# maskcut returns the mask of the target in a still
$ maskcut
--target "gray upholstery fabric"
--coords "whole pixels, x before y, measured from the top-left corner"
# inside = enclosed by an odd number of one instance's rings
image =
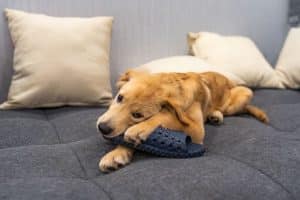
[[[6,8],[20,9],[26,11],[42,13],[57,16],[83,16],[110,15],[114,17],[111,53],[111,81],[113,85],[117,78],[126,69],[130,67],[134,67],[155,59],[168,56],[183,55],[187,54],[186,34],[191,31],[195,32],[202,31],[212,31],[228,35],[234,34],[248,36],[253,39],[267,59],[273,64],[276,63],[277,57],[281,49],[288,30],[287,18],[288,16],[288,0],[223,0],[190,0],[186,1],[182,0],[110,0],[43,0],[39,1],[33,0],[0,0],[0,13]],[[2,12],[0,15],[0,103],[5,100],[10,82],[12,71],[12,58],[13,52],[6,21]]]
[[[254,102],[264,108],[270,116],[271,124],[267,126],[248,116],[226,117],[224,125],[218,127],[206,125],[207,136],[204,143],[208,150],[203,157],[188,159],[175,159],[161,158],[141,153],[137,153],[132,163],[128,166],[110,174],[103,174],[98,169],[98,159],[113,147],[110,143],[106,142],[96,131],[95,123],[97,118],[106,109],[94,108],[82,108],[68,107],[52,109],[8,111],[0,111],[0,199],[102,199],[164,199],[169,200],[193,199],[197,200],[218,199],[226,200],[239,199],[260,199],[273,200],[298,199],[300,192],[300,92],[289,90],[257,90],[255,94]]]

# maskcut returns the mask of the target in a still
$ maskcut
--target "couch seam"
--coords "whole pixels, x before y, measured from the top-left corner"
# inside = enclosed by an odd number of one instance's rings
[[[219,156],[223,157],[228,158],[235,161],[243,164],[252,169],[253,169],[269,179],[270,180],[275,184],[279,186],[281,188],[289,195],[292,200],[296,200],[292,193],[282,184],[278,181],[273,178],[269,175],[267,174],[263,171],[249,164],[248,163],[236,158],[213,151],[209,151],[209,153],[214,154],[218,156]]]
[[[70,148],[77,160],[84,174],[84,177],[86,177],[82,180],[85,180],[97,187],[102,191],[104,192],[108,199],[113,200],[111,197],[110,193],[107,191],[101,186],[91,179],[89,177],[80,159],[78,155],[73,149],[70,145],[69,149]]]
[[[86,171],[80,159],[79,158],[78,154],[74,151],[72,147],[71,146],[69,147],[72,152],[77,160],[79,164],[81,169],[83,172],[85,179],[88,179],[88,176]]]
[[[70,179],[78,179],[86,181],[88,181],[87,179],[80,177],[73,177],[57,176],[36,176],[24,177],[10,176],[12,177],[8,176],[0,176],[0,178],[13,179],[24,179],[39,178],[55,178]]]
[[[67,148],[69,148],[75,157],[77,161],[78,162],[81,169],[86,180],[87,178],[88,180],[87,173],[80,160],[78,156],[75,152],[71,146],[67,145],[66,144]],[[62,141],[57,129],[57,128],[49,119],[45,111],[43,109],[44,114],[46,119],[53,128],[58,138],[59,144],[62,144]]]
[[[72,179],[81,180],[91,184],[98,188],[106,195],[108,199],[113,200],[113,199],[108,191],[107,191],[101,186],[91,179],[87,178],[87,179],[79,177],[71,177],[55,176],[45,176],[23,177],[12,177],[0,176],[0,178],[5,179],[30,179],[35,178],[33,179],[38,178],[48,178],[52,179],[50,178],[67,179]]]
[[[59,145],[70,145],[70,144],[79,142],[83,139],[80,140],[72,141],[64,143],[60,142],[59,143],[47,144],[33,144],[25,145],[15,146],[0,148],[0,151],[5,150],[20,148],[32,147],[39,146],[44,146]],[[87,139],[90,139],[94,137],[97,137],[95,136],[90,136],[86,138],[83,140]],[[57,135],[56,132],[55,134]]]
[[[277,131],[281,133],[291,132],[290,133],[297,131],[300,127],[300,126],[296,126],[294,129],[286,130],[279,128],[278,128],[271,123],[267,125],[272,128],[272,129]]]
[[[107,196],[110,200],[114,200],[113,199],[111,195],[110,192],[109,192],[102,187],[102,186],[92,179],[90,179],[88,178],[87,180],[94,185],[103,191]]]
[[[58,139],[59,144],[62,144],[62,141],[60,135],[59,135],[56,127],[49,119],[48,115],[47,115],[45,110],[43,110],[43,111],[45,118],[53,128],[56,135]]]
[[[87,171],[85,169],[82,163],[79,158],[78,154],[75,152],[71,146],[67,145],[68,147],[71,151],[77,160],[81,169],[83,173],[85,178],[82,180],[85,180],[97,187],[102,191],[104,192],[108,199],[113,200],[109,192],[104,189],[104,188],[88,177]],[[58,138],[59,144],[63,144],[61,139],[58,133],[57,128],[49,119],[45,111],[43,109],[44,114],[46,119],[52,127],[53,127],[56,134]],[[83,178],[78,178],[81,179]]]

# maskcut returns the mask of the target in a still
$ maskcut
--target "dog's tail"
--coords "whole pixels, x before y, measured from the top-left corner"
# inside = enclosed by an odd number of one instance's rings
[[[251,105],[247,105],[245,108],[246,113],[247,113],[253,116],[259,120],[260,121],[267,124],[269,123],[269,119],[266,113],[261,109],[255,106]]]

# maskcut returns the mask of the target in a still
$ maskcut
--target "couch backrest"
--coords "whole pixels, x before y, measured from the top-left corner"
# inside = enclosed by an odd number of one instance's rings
[[[284,0],[253,0],[249,1],[233,0],[228,0],[224,1],[218,0],[39,0],[0,0],[0,10],[2,13],[4,8],[11,8],[57,16],[79,16],[79,17],[108,15],[115,17],[113,28],[113,35],[111,53],[111,71],[112,83],[114,83],[118,76],[128,67],[134,67],[154,59],[169,56],[187,54],[186,33],[190,31],[213,31],[225,34],[235,34],[249,36],[254,40],[263,53],[272,64],[275,63],[288,29],[287,22],[287,17],[288,1]],[[5,18],[3,13],[0,18],[0,103],[4,100],[7,94],[8,87],[11,79],[13,50]]]

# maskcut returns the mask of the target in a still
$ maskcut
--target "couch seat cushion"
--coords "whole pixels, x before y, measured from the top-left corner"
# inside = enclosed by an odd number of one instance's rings
[[[96,131],[96,118],[106,110],[104,108],[70,107],[47,109],[7,111],[0,111],[0,199],[135,199],[198,199],[297,199],[300,195],[300,92],[291,90],[256,90],[254,102],[266,110],[270,117],[270,125],[267,126],[248,116],[243,115],[225,118],[225,123],[221,126],[206,125],[207,136],[204,144],[208,149],[207,153],[202,157],[190,159],[177,159],[161,158],[138,152],[131,164],[115,172],[108,174],[101,173],[98,168],[98,159],[113,147],[110,143],[105,141]]]

